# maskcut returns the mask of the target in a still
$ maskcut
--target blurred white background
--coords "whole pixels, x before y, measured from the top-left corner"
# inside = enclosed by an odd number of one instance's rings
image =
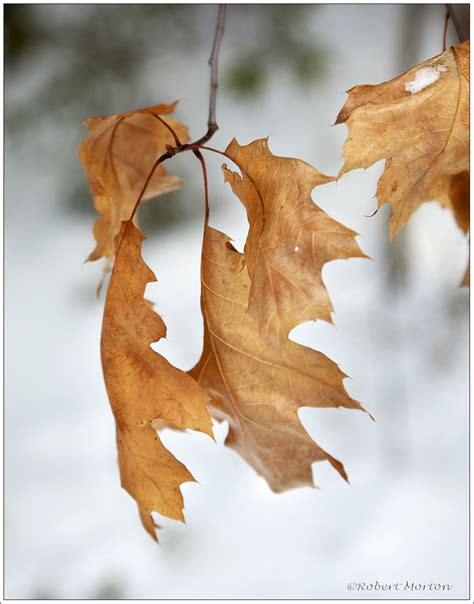
[[[468,598],[468,291],[458,288],[467,263],[468,244],[449,213],[435,203],[424,204],[391,247],[388,238],[388,205],[370,218],[376,207],[375,187],[384,165],[350,173],[338,182],[316,189],[312,197],[326,212],[361,234],[360,245],[373,260],[335,261],[322,272],[335,308],[334,326],[321,322],[296,327],[291,338],[328,354],[352,379],[345,381],[348,392],[375,416],[375,423],[362,413],[344,410],[302,410],[299,417],[319,444],[344,463],[352,485],[347,486],[327,464],[315,464],[314,473],[319,490],[306,488],[276,495],[236,453],[223,447],[226,425],[216,427],[217,445],[202,435],[164,432],[164,442],[190,469],[200,483],[184,485],[186,525],[165,520],[158,547],[141,528],[134,501],[120,488],[116,457],[114,424],[102,379],[99,346],[103,301],[94,298],[101,266],[82,263],[93,247],[91,202],[76,152],[86,130],[79,122],[89,115],[114,113],[181,98],[177,117],[190,125],[194,139],[207,129],[208,59],[216,11],[214,6],[9,5],[6,9],[5,324],[6,598]],[[267,134],[273,154],[302,158],[330,175],[338,173],[347,128],[332,125],[351,85],[384,81],[441,52],[445,5],[366,5],[246,6],[229,6],[221,55],[218,118],[220,128],[211,145],[223,150],[234,135],[242,145]],[[188,153],[166,166],[186,181],[181,192],[146,203],[141,213],[145,258],[159,279],[146,290],[168,325],[168,340],[153,346],[186,371],[200,358],[203,324],[199,307],[199,265],[203,203],[200,166]],[[232,236],[241,250],[247,227],[244,209],[222,180],[220,157],[208,154],[212,211],[211,224]],[[449,592],[349,592],[348,582],[439,583],[453,586]],[[457,42],[450,28],[448,43]]]

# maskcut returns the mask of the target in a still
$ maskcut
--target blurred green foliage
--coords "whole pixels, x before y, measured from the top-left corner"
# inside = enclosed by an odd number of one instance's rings
[[[29,5],[9,4],[4,6],[6,90],[17,73],[24,72],[25,63],[30,69],[49,60],[52,67],[36,85],[33,96],[24,96],[13,104],[7,102],[6,111],[7,124],[11,129],[20,128],[41,111],[52,111],[73,104],[79,99],[87,115],[100,114],[111,85],[123,82],[120,99],[114,95],[108,99],[109,113],[120,112],[130,99],[137,106],[150,99],[140,99],[140,89],[134,87],[134,75],[139,75],[142,62],[154,54],[187,52],[198,45],[206,44],[210,47],[209,18],[214,19],[213,8],[194,5]],[[323,74],[325,50],[316,43],[308,30],[308,12],[318,10],[316,5],[233,5],[228,9],[227,30],[244,34],[250,21],[258,34],[246,40],[245,48],[235,47],[225,73],[221,73],[221,87],[243,96],[258,95],[275,70],[287,70],[297,84],[304,85],[317,81]],[[34,111],[25,111],[26,107],[35,107]]]
[[[297,86],[305,87],[314,83],[324,76],[326,50],[314,40],[314,36],[308,30],[308,12],[318,10],[316,5],[274,5],[270,7],[261,5],[256,7],[259,24],[258,35],[253,37],[251,45],[235,57],[225,77],[224,83],[235,95],[243,97],[256,97],[261,93],[271,75],[277,70],[287,71]]]
[[[111,113],[119,112],[130,102],[137,106],[149,100],[142,97],[138,84],[142,75],[141,68],[145,60],[163,46],[170,52],[175,47],[185,51],[199,42],[199,30],[194,26],[197,8],[191,5],[185,10],[177,5],[5,5],[5,83],[7,89],[17,73],[27,77],[33,71],[43,68],[41,82],[34,82],[33,95],[15,99],[15,104],[6,103],[7,126],[14,128],[24,127],[41,112],[51,112],[75,106],[83,112],[76,117],[102,114],[105,97]],[[117,86],[121,97],[117,98]],[[156,44],[158,39],[165,42]]]
[[[144,76],[144,67],[150,59],[159,56],[161,62],[175,54],[185,58],[197,48],[210,50],[216,14],[216,5],[175,5],[151,4],[100,5],[6,4],[4,8],[5,50],[5,121],[7,142],[29,141],[34,130],[36,139],[48,138],[41,141],[42,161],[51,152],[51,164],[58,173],[57,181],[65,212],[72,212],[89,220],[95,215],[89,191],[76,155],[77,141],[86,133],[80,121],[87,116],[118,113],[129,108],[144,106],[181,96],[164,77],[159,83],[160,99],[155,98],[157,84]],[[219,95],[232,94],[236,103],[251,102],[259,99],[274,74],[287,72],[294,84],[302,88],[318,81],[324,73],[325,52],[315,41],[309,28],[310,14],[319,8],[313,5],[229,5],[219,71]],[[166,197],[167,203],[144,204],[141,213],[149,229],[165,228],[196,215],[195,205],[190,204],[181,191]],[[40,134],[43,122],[46,135]],[[63,151],[56,152],[59,144]]]

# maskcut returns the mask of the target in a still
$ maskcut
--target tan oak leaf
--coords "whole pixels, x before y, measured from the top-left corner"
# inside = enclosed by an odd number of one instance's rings
[[[437,201],[452,210],[460,228],[467,232],[469,225],[469,40],[389,81],[376,85],[357,86],[348,91],[349,96],[335,123],[346,123],[349,131],[343,152],[345,162],[340,175],[357,168],[366,168],[383,159],[387,160],[377,187],[378,204],[391,203],[393,212],[390,223],[390,235],[392,240],[424,201]]]
[[[89,131],[80,147],[79,154],[86,173],[96,209],[100,216],[94,226],[93,231],[96,241],[96,246],[89,256],[88,260],[96,260],[102,257],[109,259],[114,257],[114,240],[120,229],[121,222],[129,219],[142,188],[156,160],[166,152],[166,146],[175,144],[172,134],[163,122],[174,129],[183,144],[188,141],[188,127],[167,116],[175,110],[177,102],[169,105],[162,104],[121,114],[86,119],[84,123]],[[180,187],[182,183],[180,179],[168,173],[160,164],[155,171],[146,189],[143,199],[151,198],[174,190]]]
[[[243,255],[234,249],[226,235],[207,226],[203,246],[201,303],[205,329],[203,354],[198,364],[190,373],[208,392],[213,401],[211,406],[215,418],[228,420],[230,428],[226,444],[234,448],[268,483],[275,492],[313,484],[311,463],[326,460],[347,480],[343,465],[312,440],[299,420],[298,411],[301,407],[343,407],[362,410],[361,405],[349,397],[343,385],[344,374],[335,363],[321,353],[287,340],[278,347],[274,347],[259,336],[258,326],[247,310],[251,282],[247,271],[242,270]]]
[[[210,397],[189,375],[173,366],[162,356],[151,349],[150,344],[166,336],[166,327],[160,316],[154,312],[144,298],[145,285],[157,279],[141,257],[141,246],[145,236],[129,221],[124,223],[118,237],[118,252],[107,293],[102,330],[101,349],[102,363],[107,392],[115,419],[121,484],[137,502],[145,529],[153,536],[153,520],[150,513],[154,511],[174,519],[183,520],[183,498],[179,488],[182,483],[193,480],[191,473],[163,445],[153,426],[167,425],[180,430],[191,429],[213,436],[211,419],[206,406]]]
[[[314,204],[311,195],[312,189],[335,179],[323,174],[302,160],[274,156],[269,149],[267,139],[260,139],[241,147],[234,138],[224,153],[241,169],[242,176],[223,166],[225,178],[246,208],[249,224],[249,231],[245,247],[245,258],[251,280],[249,304],[250,315],[259,323],[261,337],[276,345],[286,342],[289,333],[293,327],[306,321],[320,319],[331,321],[332,304],[322,278],[322,268],[329,261],[354,257],[365,257],[354,239],[357,234],[336,221]]]

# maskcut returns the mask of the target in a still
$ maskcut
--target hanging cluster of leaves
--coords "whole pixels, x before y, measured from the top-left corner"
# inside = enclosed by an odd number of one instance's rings
[[[183,520],[183,499],[179,487],[194,477],[165,447],[158,436],[161,427],[196,430],[212,436],[212,417],[230,423],[226,445],[234,448],[268,483],[275,492],[312,484],[312,462],[327,461],[347,480],[343,465],[312,440],[297,417],[300,407],[364,409],[345,392],[343,371],[324,354],[290,341],[287,334],[297,325],[312,320],[331,321],[332,304],[322,278],[322,267],[332,260],[364,257],[355,240],[356,233],[334,220],[313,202],[312,191],[332,179],[301,160],[273,156],[264,138],[242,146],[234,139],[223,153],[240,171],[236,172],[223,165],[224,178],[246,209],[249,227],[244,253],[237,252],[227,235],[209,226],[206,214],[202,253],[201,304],[204,323],[204,344],[200,362],[188,374],[175,367],[149,346],[166,335],[166,325],[144,297],[145,286],[156,278],[141,256],[143,236],[135,222],[135,214],[140,201],[173,190],[182,183],[161,165],[176,152],[191,150],[200,157],[201,144],[188,144],[187,128],[169,117],[175,107],[174,103],[85,121],[89,131],[79,150],[99,216],[93,230],[97,245],[88,259],[106,258],[106,267],[113,269],[106,297],[101,345],[104,378],[116,422],[117,444],[122,485],[137,502],[144,528],[156,539],[152,511],[174,519]],[[388,82],[374,86],[357,86],[349,91],[349,96],[336,121],[347,124],[350,133],[344,147],[345,164],[340,174],[387,159],[377,190],[378,204],[392,203],[391,238],[395,236],[422,202],[435,200],[451,209],[460,227],[467,233],[469,222],[469,42],[458,46]]]

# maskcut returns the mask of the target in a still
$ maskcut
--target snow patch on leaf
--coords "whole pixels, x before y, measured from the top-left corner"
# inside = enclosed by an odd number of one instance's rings
[[[430,66],[417,71],[414,79],[404,85],[405,90],[411,94],[417,93],[421,91],[438,80],[440,76],[440,72],[446,72],[447,68],[443,65],[438,65],[434,67]]]

